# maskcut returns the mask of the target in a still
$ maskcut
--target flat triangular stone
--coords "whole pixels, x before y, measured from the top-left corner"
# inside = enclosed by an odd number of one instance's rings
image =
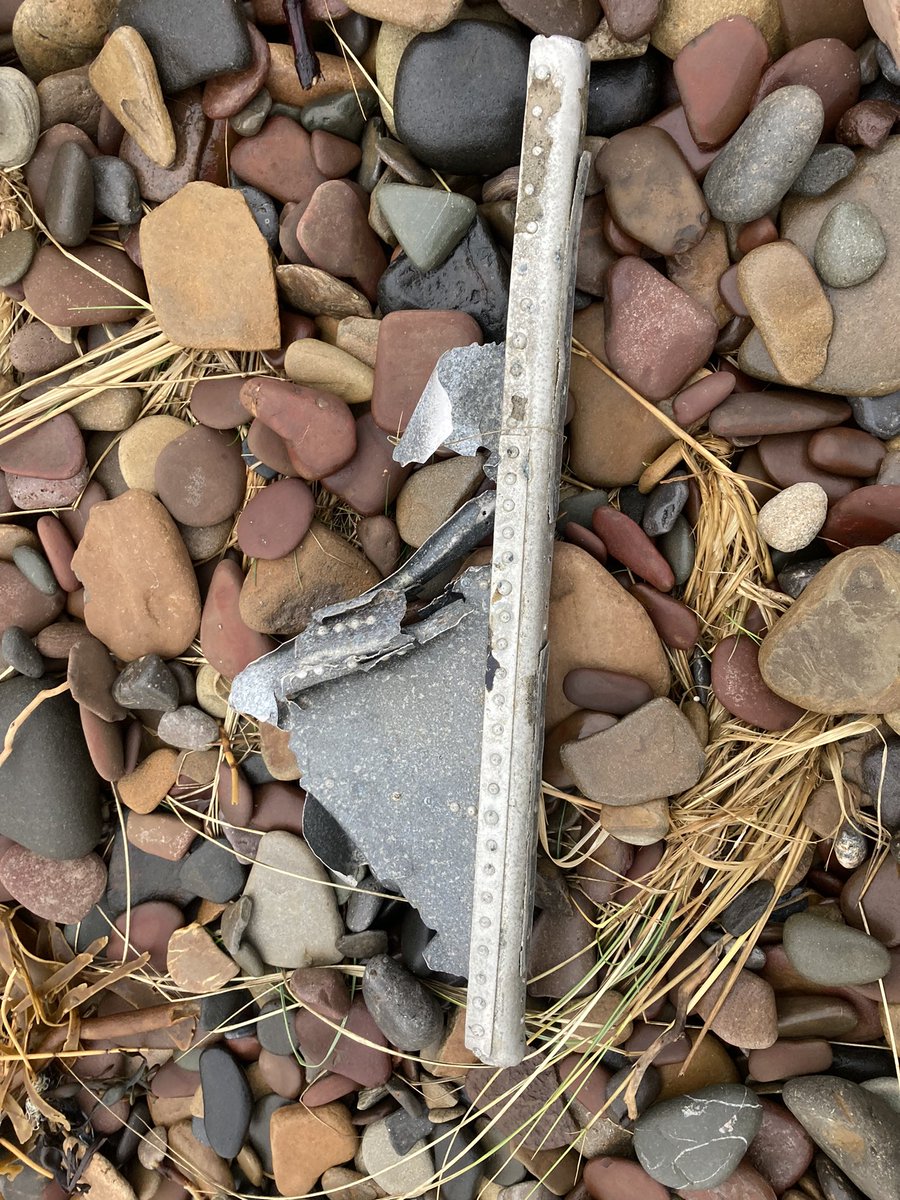
[[[392,182],[379,189],[379,202],[384,216],[393,230],[401,246],[415,266],[422,271],[429,271],[445,261],[461,240],[471,225],[476,214],[476,203],[469,197],[446,191],[442,188],[427,188]]]
[[[900,707],[900,555],[885,547],[867,546],[846,550],[821,569],[789,610],[776,623],[760,646],[759,665],[766,684],[777,694],[802,707],[824,714],[883,713]]]

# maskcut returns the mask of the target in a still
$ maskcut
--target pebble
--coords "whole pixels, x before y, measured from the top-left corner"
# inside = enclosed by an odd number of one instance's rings
[[[652,1178],[669,1187],[693,1190],[714,1187],[727,1179],[738,1165],[759,1129],[762,1119],[761,1103],[750,1090],[738,1084],[721,1084],[699,1089],[682,1096],[658,1103],[637,1120],[634,1133],[634,1148],[640,1163]]]
[[[477,321],[485,338],[495,341],[504,340],[508,304],[509,280],[508,268],[486,224],[479,215],[446,261],[432,271],[420,272],[408,258],[402,255],[393,260],[380,277],[377,300],[384,315],[403,309],[453,309],[468,314]]]
[[[232,518],[241,505],[246,484],[244,465],[234,439],[225,433],[196,425],[165,445],[156,459],[155,472],[155,489],[171,515],[178,521],[193,527],[213,525]]]
[[[228,844],[208,838],[204,840],[181,861],[180,880],[182,885],[199,897],[217,904],[223,904],[232,899],[240,893],[245,881],[244,869]]]
[[[343,930],[330,880],[321,865],[301,839],[286,832],[274,831],[263,835],[244,892],[254,902],[246,936],[267,963],[277,967],[295,968],[339,962],[341,957],[336,944]]]
[[[823,222],[815,243],[815,264],[817,272],[828,286],[842,288],[855,286],[870,278],[883,263],[887,253],[887,246],[880,223],[868,207],[859,203],[844,201],[833,206]]]
[[[317,316],[331,316],[339,319],[349,316],[368,318],[372,316],[371,306],[364,295],[348,284],[334,278],[324,271],[301,264],[290,263],[276,267],[276,282],[291,305],[302,312]]]
[[[297,547],[306,535],[314,515],[315,502],[308,485],[298,479],[284,479],[270,484],[256,493],[243,509],[237,525],[237,541],[244,553],[251,557],[272,559],[284,557]]]
[[[70,413],[64,412],[42,423],[31,430],[10,439],[0,446],[0,465],[5,471],[33,477],[66,480],[75,475],[85,464],[85,452],[84,441]]]
[[[0,168],[9,169],[21,167],[31,158],[37,144],[40,130],[40,106],[37,92],[29,77],[13,67],[3,66],[0,70],[0,111],[3,131],[0,137]]]
[[[674,255],[683,253],[701,241],[706,231],[709,215],[704,197],[682,155],[667,133],[651,126],[643,126],[617,134],[606,143],[595,160],[596,172],[605,189],[606,200],[617,225],[626,233],[659,254]]]
[[[83,857],[91,851],[100,839],[101,829],[97,777],[91,765],[80,726],[77,707],[68,695],[62,695],[43,701],[17,733],[11,754],[0,769],[0,833],[33,853],[57,860]],[[0,728],[5,733],[11,721],[44,689],[45,681],[16,676],[0,683]],[[28,805],[21,804],[21,796],[28,794]]]
[[[174,710],[178,706],[179,692],[177,680],[158,654],[148,654],[127,664],[115,680],[111,689],[114,700],[125,708],[163,712]]]
[[[33,679],[41,678],[45,669],[43,658],[31,639],[20,626],[10,625],[4,631],[0,640],[0,654],[7,664],[20,674]]]
[[[0,239],[0,287],[7,287],[19,281],[28,271],[36,250],[36,240],[32,231],[21,229],[6,233]]]
[[[336,346],[311,338],[305,338],[291,343],[287,348],[284,360],[284,369],[289,379],[299,384],[332,393],[349,404],[367,403],[371,400],[374,376],[371,368]]]
[[[750,110],[757,87],[768,62],[769,48],[757,25],[741,14],[715,21],[680,49],[673,64],[674,75],[690,131],[699,147],[706,149],[721,145],[735,132]]]
[[[665,698],[653,700],[624,718],[611,728],[563,746],[561,750],[562,761],[582,792],[595,802],[612,805],[632,804],[678,793],[691,787],[699,780],[705,765],[705,757],[691,725],[672,702]]]
[[[811,88],[797,83],[779,89],[764,99],[755,107],[711,166],[704,181],[704,191],[712,215],[725,222],[742,223],[760,218],[776,206],[789,189],[809,158],[822,132],[824,115],[821,99]]]
[[[850,147],[834,144],[818,145],[789,189],[791,195],[805,197],[817,197],[823,195],[852,172],[856,164],[856,156]]]
[[[67,142],[62,145],[56,155],[51,173],[45,209],[45,218],[49,231],[62,246],[79,246],[86,240],[91,227],[94,211],[94,191],[91,161],[81,147],[75,142]]]
[[[811,581],[790,609],[779,619],[764,640],[759,655],[760,670],[768,686],[778,694],[810,711],[836,714],[889,711],[899,706],[900,690],[894,666],[897,631],[897,597],[900,586],[900,560],[888,550],[873,546],[848,550],[827,564]]]
[[[87,708],[104,721],[113,722],[122,720],[128,713],[112,698],[111,689],[117,675],[116,667],[105,646],[95,638],[84,635],[73,645],[68,658],[67,677],[73,699],[80,705]]]
[[[897,118],[896,105],[889,100],[872,98],[864,100],[848,109],[838,123],[835,133],[838,142],[853,146],[859,146],[876,151],[882,150]]]
[[[823,37],[814,39],[790,50],[769,67],[764,74],[756,94],[755,102],[787,85],[806,85],[818,94],[823,104],[825,135],[830,134],[840,117],[859,98],[860,80],[859,58],[847,44],[835,37]]]
[[[790,241],[778,241],[758,247],[743,258],[738,265],[738,286],[768,352],[782,379],[798,388],[815,382],[825,366],[833,325],[833,315],[830,303],[804,254]]]
[[[772,548],[788,553],[802,549],[810,543],[820,530],[825,520],[828,504],[828,496],[817,483],[799,483],[787,488],[765,503],[758,513],[757,526],[760,535]]]
[[[870,1200],[891,1200],[900,1186],[900,1142],[895,1113],[881,1099],[848,1080],[829,1075],[789,1079],[783,1086],[783,1100],[817,1144]],[[873,1155],[868,1148],[878,1146],[878,1153]]]
[[[476,204],[471,198],[437,188],[414,187],[404,183],[390,183],[379,189],[379,206],[404,251],[417,269],[424,272],[432,270],[445,261],[471,226],[476,214]]]
[[[443,1031],[443,1014],[437,998],[401,964],[386,954],[378,954],[367,961],[362,981],[362,994],[373,1019],[391,1044],[404,1051],[419,1051],[435,1042]]]
[[[107,871],[102,859],[94,853],[75,859],[46,858],[20,846],[12,845],[0,857],[0,883],[17,903],[21,904],[36,916],[61,923],[75,923],[81,921],[102,896],[106,885]]]
[[[164,332],[178,345],[207,349],[262,350],[278,346],[281,339],[272,259],[268,248],[242,196],[236,192],[205,182],[188,183],[141,222],[141,254],[153,310]]]
[[[366,519],[384,512],[385,507],[395,501],[404,482],[410,474],[410,468],[401,466],[393,458],[394,443],[376,424],[370,412],[366,412],[356,422],[357,449],[355,454],[345,467],[323,479],[323,485]],[[375,562],[363,543],[362,522],[357,528],[357,535],[367,556]],[[390,556],[394,539],[400,540],[395,530],[384,550]]]
[[[859,396],[849,398],[854,420],[859,427],[879,439],[888,440],[900,434],[900,392],[894,392],[884,396],[874,397]]]
[[[252,1096],[246,1077],[233,1056],[222,1046],[208,1046],[200,1055],[199,1066],[203,1103],[203,1116],[204,1128],[210,1147],[223,1158],[230,1159],[238,1154],[248,1132],[252,1108]]]
[[[89,76],[92,87],[111,113],[148,158],[163,168],[172,167],[176,157],[176,140],[171,118],[165,104],[153,57],[138,29],[125,25],[114,29],[90,67]]]
[[[229,124],[233,131],[242,138],[251,138],[260,132],[272,108],[272,97],[264,86],[253,98],[236,113],[229,118]]]
[[[849,417],[848,406],[845,402],[814,394],[774,389],[766,392],[745,392],[728,396],[709,416],[709,429],[718,435],[729,438],[801,432],[841,424]]]
[[[467,500],[474,495],[484,478],[483,468],[484,456],[455,456],[449,459],[427,465],[412,475],[399,492],[396,508],[396,523],[402,540],[414,548],[418,548]]]
[[[647,120],[657,108],[661,89],[663,72],[661,59],[652,49],[638,57],[621,60],[594,62],[591,67],[588,99],[587,132],[590,136],[610,137]]]
[[[226,559],[216,566],[209,584],[201,618],[200,641],[204,656],[212,667],[228,679],[232,679],[250,663],[275,648],[271,639],[247,627],[240,615],[240,598],[245,576],[236,562]]]
[[[185,992],[195,994],[209,993],[219,991],[239,973],[239,968],[216,944],[207,930],[196,922],[174,930],[169,939],[166,954],[166,968],[175,986]],[[170,1129],[170,1139],[174,1131],[177,1126]]]
[[[199,629],[200,609],[196,579],[187,553],[169,514],[155,498],[141,491],[128,491],[115,499],[95,506],[72,561],[72,569],[86,588],[85,620],[90,631],[126,662],[152,652],[168,659],[184,652]]]
[[[802,709],[782,696],[781,692],[770,686],[768,678],[760,674],[760,646],[750,636],[736,635],[725,638],[716,645],[712,653],[712,686],[715,696],[728,712],[749,724],[773,731],[788,729],[803,716]],[[768,645],[768,636],[763,642],[764,647]]]
[[[693,649],[699,640],[699,622],[697,616],[687,605],[647,584],[635,583],[629,589],[631,595],[638,600],[648,613],[663,643],[672,649],[678,649],[687,652]]]
[[[397,72],[393,96],[393,117],[400,138],[420,162],[444,172],[494,175],[518,161],[521,137],[521,114],[525,100],[528,42],[519,31],[494,22],[460,20],[439,31],[419,35],[404,49]]]
[[[384,252],[366,217],[366,211],[353,187],[342,179],[325,180],[317,189],[303,208],[296,230],[299,249],[314,266],[339,277],[350,277],[370,302],[374,302],[379,279],[386,265]]]
[[[830,986],[854,986],[872,982],[883,977],[890,969],[890,958],[886,949],[876,939],[861,931],[809,913],[798,913],[789,917],[784,926],[784,947],[791,964],[801,974],[812,981]]]
[[[247,31],[251,45],[252,61],[245,69],[219,74],[207,80],[203,93],[203,112],[211,119],[230,118],[244,109],[262,89],[269,70],[271,56],[268,43],[262,33],[253,24],[248,24]]]
[[[810,440],[807,452],[812,463],[821,469],[855,478],[866,479],[877,474],[885,455],[885,447],[882,441],[863,431],[850,428],[838,428],[818,431]]]
[[[22,282],[26,300],[38,318],[48,324],[62,327],[83,326],[129,320],[143,310],[146,291],[143,275],[124,252],[108,246],[89,244],[65,253],[51,245],[41,246]]]
[[[209,715],[190,705],[186,705],[163,713],[157,728],[158,736],[167,743],[180,749],[191,750],[203,749],[218,740],[219,736],[218,724]]]
[[[281,202],[298,201],[306,204],[320,185],[326,182],[326,178],[318,169],[312,156],[312,142],[308,132],[287,117],[275,115],[266,120],[258,134],[243,140],[234,148],[231,157],[231,167],[241,179]]]
[[[126,830],[127,842],[145,853],[152,854],[170,861],[179,861],[183,859],[197,835],[196,827],[175,814],[155,813],[142,814],[133,812],[128,819]]]
[[[563,681],[563,690],[567,699],[577,707],[615,715],[625,715],[648,703],[653,697],[653,692],[646,681],[627,674],[592,668],[576,668],[568,672]]]
[[[592,516],[592,526],[595,533],[600,537],[610,554],[661,591],[669,591],[674,585],[674,576],[669,565],[640,526],[626,514],[607,506],[598,506]]]
[[[39,592],[44,596],[55,597],[59,590],[59,585],[48,562],[42,554],[31,546],[23,545],[14,548],[12,554],[13,561],[27,581]]]
[[[625,257],[617,261],[608,273],[606,304],[606,349],[610,366],[629,384],[648,399],[659,401],[674,394],[711,354],[717,335],[716,322],[707,311],[643,260],[633,257]]]
[[[325,1170],[352,1160],[359,1144],[359,1137],[345,1105],[338,1103],[327,1103],[311,1109],[302,1104],[291,1104],[278,1108],[271,1116],[270,1130],[273,1172],[277,1189],[282,1196],[305,1195],[315,1190],[317,1181]]]

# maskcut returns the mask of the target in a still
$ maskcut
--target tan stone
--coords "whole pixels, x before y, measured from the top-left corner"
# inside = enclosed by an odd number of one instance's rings
[[[91,59],[100,47],[116,7],[116,0],[25,0],[15,12],[12,30],[15,50],[24,70],[35,81],[57,72],[83,65]]]
[[[815,271],[806,257],[791,241],[782,240],[759,246],[744,257],[737,266],[737,280],[740,293],[780,377],[792,386],[803,387],[812,384],[825,368],[833,324],[832,308]]]
[[[95,1153],[89,1159],[81,1178],[94,1200],[136,1200],[135,1192],[131,1185],[103,1155]]]
[[[696,37],[716,21],[734,15],[744,15],[758,27],[765,37],[774,55],[778,55],[782,48],[781,23],[778,0],[661,0],[658,17],[651,34],[652,44],[669,58],[674,58],[687,42]]]
[[[557,1196],[564,1196],[575,1187],[582,1165],[582,1161],[578,1150],[573,1147],[562,1153],[558,1150],[530,1150],[520,1143],[520,1138],[514,1138],[511,1143],[514,1148],[513,1157],[523,1164],[531,1174],[537,1177],[548,1191]]]
[[[821,838],[831,838],[835,836],[843,821],[843,812],[836,785],[831,780],[820,784],[813,792],[803,809],[802,822]],[[847,802],[850,802],[850,794],[846,795]],[[848,792],[852,785],[845,785]]]
[[[664,799],[653,799],[639,804],[615,807],[611,806],[603,806],[601,813],[601,826],[606,832],[620,841],[636,846],[650,845],[666,837],[670,826],[668,801]]]
[[[143,404],[143,395],[140,388],[111,387],[83,400],[71,411],[76,422],[83,430],[113,432],[123,431],[131,426],[136,420]]]
[[[21,546],[25,546],[38,549],[38,539],[32,531],[17,525],[9,524],[0,524],[0,561],[13,561],[13,550]]]
[[[571,357],[570,392],[575,406],[569,429],[569,469],[580,481],[595,486],[617,487],[635,482],[646,465],[672,444],[673,438],[661,422],[624,388],[587,358],[574,352]],[[602,362],[606,362],[605,351],[603,308],[602,304],[592,304],[574,315],[573,337]]]
[[[771,984],[752,971],[742,969],[730,987],[728,982],[731,972],[726,970],[704,995],[696,1006],[696,1010],[704,1020],[708,1020],[716,1009],[716,1014],[712,1019],[710,1028],[725,1043],[747,1050],[768,1048],[776,1041],[778,1033],[775,994]]]
[[[218,991],[239,973],[238,965],[220,949],[205,928],[195,923],[176,930],[170,938],[167,951],[167,969],[176,987],[186,992],[203,994]]]
[[[398,4],[393,0],[352,0],[348,6],[354,11],[377,21],[394,21],[417,32],[432,32],[443,28],[458,16],[464,0],[407,0],[402,4]]]
[[[686,251],[667,258],[666,265],[669,279],[710,312],[721,330],[733,316],[722,298],[718,286],[719,277],[731,266],[725,225],[715,218],[711,218],[704,237],[697,245]]]
[[[265,85],[274,102],[297,106],[305,106],[349,89],[361,89],[368,86],[368,82],[361,70],[350,59],[339,54],[317,53],[319,73],[311,87],[304,89],[301,85],[297,74],[295,57],[291,45],[270,42],[270,65]]]
[[[379,574],[362,554],[337,533],[314,520],[300,546],[290,554],[278,559],[257,561],[245,579],[241,592],[239,606],[242,619],[252,630],[291,637],[303,631],[315,609],[360,595],[380,579]]]
[[[894,732],[900,733],[900,709],[898,709],[883,713],[884,719]]]
[[[153,652],[170,659],[184,652],[199,631],[200,613],[199,591],[192,565],[172,519],[160,503],[145,491],[128,491],[113,500],[99,503],[92,508],[84,535],[72,558],[72,569],[85,588],[84,620],[89,630],[118,657],[128,661]]]
[[[816,576],[763,640],[759,656],[760,671],[767,685],[779,695],[811,711],[838,715],[854,713],[880,713],[900,707],[900,555],[880,546],[865,546],[845,551],[829,562]]]
[[[141,224],[141,255],[150,301],[159,324],[168,337],[178,345],[199,349],[266,350],[280,345],[280,329],[273,263],[270,250],[241,193],[199,180],[188,184],[145,217]]]
[[[373,1180],[367,1179],[366,1175],[353,1169],[339,1166],[326,1169],[322,1176],[321,1187],[330,1200],[378,1200],[386,1194]]]
[[[334,1102],[310,1109],[302,1104],[291,1104],[275,1111],[269,1123],[274,1177],[277,1189],[284,1196],[302,1196],[311,1192],[324,1171],[352,1160],[359,1145],[359,1139],[345,1104]]]
[[[693,1045],[700,1043],[688,1061],[657,1066],[662,1084],[658,1101],[690,1093],[699,1088],[716,1084],[738,1082],[739,1078],[737,1068],[721,1041],[709,1032],[701,1041],[698,1037],[698,1031],[689,1028],[686,1032]]]
[[[484,478],[483,456],[456,456],[425,466],[410,476],[398,495],[396,505],[396,523],[402,539],[413,548],[418,548],[473,495]]]
[[[585,551],[569,543],[556,542],[554,548],[549,617],[549,657],[546,708],[546,727],[551,728],[577,709],[564,697],[562,683],[568,671],[576,667],[591,667],[627,673],[646,680],[657,696],[668,695],[671,674],[662,645],[646,611],[600,564]]]
[[[169,861],[180,861],[186,854],[197,834],[198,825],[173,813],[142,813],[134,812],[127,822],[126,833],[128,843],[139,849]]]
[[[632,41],[622,41],[614,35],[605,17],[583,42],[592,62],[599,61],[607,61],[638,57],[645,54],[650,42],[649,33]]]
[[[896,0],[864,0],[866,15],[878,37],[890,47],[895,62],[900,62],[900,6]]]
[[[398,24],[385,21],[380,27],[375,45],[375,64],[381,100],[381,114],[391,134],[396,137],[397,133],[393,117],[393,100],[396,75],[403,52],[416,35],[416,31]]]
[[[306,265],[289,263],[276,267],[277,285],[292,306],[309,315],[342,318],[353,316],[372,318],[371,306],[363,294],[344,281],[337,279],[321,269]]]
[[[372,318],[354,317],[345,317],[339,321],[333,343],[370,367],[374,368],[376,359],[378,339],[380,328],[380,320]]]
[[[110,111],[147,156],[163,168],[171,167],[176,157],[176,140],[171,118],[165,104],[154,60],[141,34],[130,26],[120,26],[112,32],[90,67],[89,76],[92,87]]]
[[[260,750],[264,765],[274,778],[281,781],[299,780],[301,773],[294,754],[290,747],[289,733],[265,722],[261,722],[259,726]]]
[[[226,680],[212,667],[205,663],[199,670],[196,677],[197,703],[203,710],[220,720],[226,717],[228,709],[228,698],[230,687]]]
[[[285,354],[284,368],[288,378],[299,384],[328,391],[350,404],[365,403],[371,401],[374,378],[374,370],[345,351],[316,339],[308,338],[291,343]]]
[[[815,243],[825,217],[840,202],[848,201],[865,204],[881,224],[887,244],[887,256],[880,269],[864,282],[853,287],[825,289],[833,311],[834,326],[824,370],[811,384],[814,390],[840,395],[882,395],[900,389],[900,361],[894,329],[894,302],[900,288],[900,228],[895,218],[900,198],[900,137],[894,136],[877,152],[858,150],[855,171],[819,198],[787,197],[782,206],[780,221],[782,237],[794,243],[812,263]],[[769,382],[782,380],[758,332],[753,331],[740,347],[739,362],[742,369]]]
[[[454,1006],[448,1018],[445,1035],[433,1061],[427,1051],[423,1051],[423,1062],[432,1075],[440,1079],[464,1080],[470,1068],[479,1062],[478,1058],[465,1044],[466,1008],[461,1006]]]
[[[192,1115],[193,1095],[159,1097],[148,1091],[147,1100],[151,1118],[158,1125],[168,1128],[177,1122],[190,1119]]]
[[[190,427],[187,423],[169,414],[154,414],[142,418],[125,431],[118,442],[118,466],[127,487],[156,494],[155,469],[158,457],[168,444],[184,434]]]
[[[233,1185],[232,1172],[227,1163],[209,1147],[202,1144],[193,1135],[190,1119],[178,1122],[169,1128],[168,1135],[170,1150],[174,1161],[179,1164],[185,1175],[195,1184],[200,1184],[204,1191],[216,1193],[223,1190],[230,1191]]]

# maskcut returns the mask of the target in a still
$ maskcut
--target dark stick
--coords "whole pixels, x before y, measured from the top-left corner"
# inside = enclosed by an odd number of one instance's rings
[[[282,0],[282,7],[288,26],[291,43],[294,51],[297,72],[301,85],[305,89],[310,88],[320,72],[318,59],[309,42],[302,0]]]

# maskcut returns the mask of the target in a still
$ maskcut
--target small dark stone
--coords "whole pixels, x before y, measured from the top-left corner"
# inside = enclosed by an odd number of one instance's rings
[[[483,219],[479,216],[447,260],[438,267],[428,272],[420,272],[405,255],[398,256],[382,274],[378,287],[378,304],[384,314],[403,309],[459,310],[468,313],[479,323],[487,340],[504,340],[509,294],[509,269]]]
[[[308,795],[304,803],[302,823],[303,837],[313,854],[329,869],[346,878],[350,882],[354,882],[362,876],[365,864],[361,852],[343,828],[333,816],[315,797]]]
[[[657,545],[674,573],[676,586],[683,586],[687,581],[692,571],[695,557],[695,545],[690,526],[683,515],[678,515],[670,530],[662,535]]]
[[[883,396],[873,397],[848,397],[854,419],[861,429],[883,440],[892,438],[900,434],[900,391],[896,391]]]
[[[407,905],[401,924],[401,953],[404,964],[416,977],[428,978],[431,974],[425,958],[425,952],[435,933],[422,920],[417,910]]]
[[[279,223],[279,214],[275,204],[271,197],[261,190],[246,184],[240,184],[234,189],[242,194],[259,229],[268,244],[273,251],[277,251],[278,247]]]
[[[230,1159],[239,1153],[248,1131],[252,1108],[252,1096],[244,1073],[229,1052],[220,1046],[213,1046],[204,1050],[200,1057],[200,1072],[203,1101],[203,1121],[206,1137],[211,1148],[223,1158]]]
[[[245,19],[239,0],[120,0],[112,27],[127,25],[137,29],[150,49],[164,93],[171,96],[215,76],[249,67],[253,56]]]
[[[79,246],[86,240],[92,224],[94,211],[94,187],[91,162],[83,148],[76,141],[68,141],[61,145],[54,159],[47,191],[45,219],[50,232],[62,245],[72,247]]]
[[[521,142],[521,127],[526,91],[529,42],[520,31],[494,22],[458,20],[436,32],[419,34],[404,50],[397,72],[393,99],[395,124],[400,138],[421,162],[438,170],[464,174],[494,175],[518,161]]]
[[[834,1056],[829,1074],[857,1083],[891,1074],[895,1065],[893,1056],[889,1047],[858,1045],[837,1042],[832,1044]]]
[[[272,1094],[264,1096],[255,1103],[252,1113],[248,1133],[249,1143],[258,1155],[264,1171],[272,1175],[273,1168],[271,1142],[269,1130],[271,1118],[274,1111],[291,1103],[288,1099]]]
[[[436,1171],[441,1181],[440,1193],[444,1200],[474,1200],[480,1183],[484,1150],[482,1146],[472,1146],[473,1134],[470,1127],[462,1124],[451,1130],[439,1125],[433,1148]],[[528,1188],[533,1200],[543,1200],[543,1189],[540,1184]]]
[[[37,854],[56,859],[81,857],[93,849],[101,836],[99,781],[87,751],[77,706],[66,693],[44,700],[17,732],[10,757],[0,766],[0,833]],[[58,679],[32,679],[20,675],[0,682],[0,744],[13,720],[42,691],[56,686]]]
[[[385,1123],[391,1144],[395,1152],[399,1155],[407,1155],[415,1144],[432,1133],[432,1125],[426,1114],[414,1116],[402,1108],[387,1117]]]
[[[608,502],[607,492],[601,489],[589,491],[580,491],[573,495],[561,500],[557,520],[557,531],[562,533],[567,523],[573,522],[591,530],[591,519],[594,509]]]
[[[659,1072],[651,1065],[642,1076],[635,1095],[638,1118],[654,1103],[661,1089],[662,1083]],[[604,1113],[607,1118],[629,1127],[633,1124],[629,1119],[624,1088],[609,1104]],[[612,1097],[622,1084],[631,1078],[633,1067],[627,1066],[614,1073],[610,1078],[606,1086],[607,1098]]]
[[[753,927],[771,902],[775,889],[771,882],[764,880],[757,880],[750,884],[733,900],[728,904],[719,917],[719,922],[726,931],[736,937]]]
[[[349,959],[366,960],[376,955],[386,952],[388,945],[388,937],[386,932],[381,930],[367,930],[346,935],[338,939],[337,947],[342,956]]]
[[[203,1030],[246,1035],[255,1034],[256,1020],[256,1007],[252,996],[248,989],[238,988],[204,995],[201,999],[200,1008],[200,1026]]]
[[[864,1196],[838,1167],[824,1154],[820,1152],[815,1155],[814,1164],[816,1176],[826,1200],[865,1200]]]
[[[892,732],[863,754],[861,767],[863,788],[877,807],[880,819],[884,826],[893,833],[900,827],[900,736]]]
[[[180,876],[182,885],[197,896],[215,903],[224,903],[236,897],[242,890],[246,876],[245,868],[241,865],[228,843],[203,838],[196,849],[192,850],[181,862]]]
[[[890,48],[883,42],[879,40],[876,45],[876,56],[878,64],[885,79],[894,86],[900,86],[900,69]]]
[[[293,1054],[298,1043],[294,1029],[293,1013],[276,1001],[265,1005],[261,1010],[256,1025],[256,1034],[263,1048],[274,1054],[285,1057]]]
[[[778,585],[786,594],[796,599],[823,567],[827,565],[830,559],[814,559],[807,561],[790,563],[777,572]]]
[[[651,48],[644,55],[629,59],[598,62],[591,66],[588,103],[587,135],[610,137],[630,127],[645,122],[658,108],[662,82],[663,57]]]
[[[323,130],[354,142],[359,142],[367,120],[378,112],[379,103],[376,95],[371,89],[363,88],[356,91],[350,90],[334,94],[324,99],[304,106],[301,111],[300,123],[308,131]]]
[[[399,963],[386,954],[370,959],[366,967],[362,984],[363,997],[374,1021],[392,1044],[401,1050],[419,1050],[435,1041],[441,1034],[444,1022],[442,1010],[436,996]]]
[[[158,654],[148,654],[129,663],[121,672],[112,687],[113,698],[125,708],[163,712],[172,711],[178,707],[179,699],[178,681],[172,671]]]
[[[0,237],[0,287],[7,287],[16,283],[24,277],[28,270],[34,257],[37,243],[32,230],[19,229],[7,233]]]
[[[120,829],[115,835],[109,866],[106,903],[114,916],[124,912],[129,902],[133,907],[146,901],[164,900],[183,908],[196,898],[194,893],[181,883],[180,874],[181,862],[174,862],[147,853],[130,844],[125,848],[123,836]]]
[[[791,187],[791,194],[809,197],[822,195],[841,180],[851,173],[856,164],[856,156],[851,147],[835,144],[817,146]]]
[[[8,626],[0,640],[0,654],[7,664],[21,675],[34,679],[40,678],[44,672],[44,661],[32,640],[23,629],[17,626]]]
[[[705,706],[708,702],[711,684],[711,661],[706,651],[699,646],[693,653],[690,664],[691,674],[696,693],[695,698]]]
[[[100,214],[112,221],[122,225],[133,225],[138,223],[142,215],[142,206],[137,178],[131,166],[118,157],[103,155],[91,160],[94,188],[94,204]]]
[[[649,496],[640,492],[635,485],[630,485],[621,489],[619,493],[619,509],[639,525],[642,521],[643,515]]]
[[[345,925],[351,934],[360,933],[369,929],[377,917],[382,903],[381,896],[373,893],[382,893],[384,889],[373,875],[367,873],[350,895],[345,916]]]
[[[641,522],[644,532],[651,537],[656,537],[669,532],[688,500],[689,490],[687,482],[681,479],[672,481],[664,481],[654,488],[647,498]]]

